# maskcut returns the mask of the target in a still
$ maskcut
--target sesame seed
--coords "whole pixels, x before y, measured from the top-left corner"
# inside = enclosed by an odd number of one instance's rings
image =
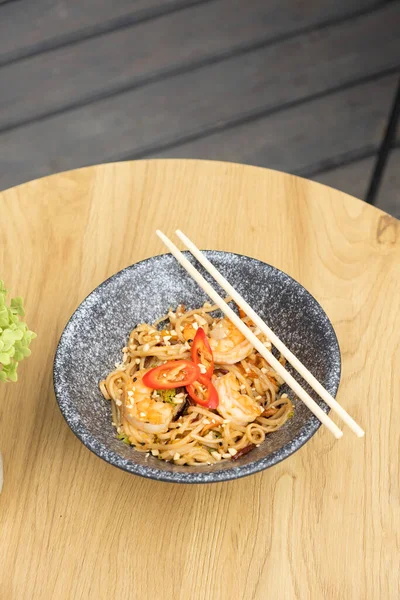
[[[207,322],[204,318],[199,315],[195,314],[194,317],[196,321],[199,325],[203,325],[207,323]]]
[[[147,416],[146,415],[146,413],[144,412],[140,412],[140,416],[143,417]]]
[[[179,460],[180,456],[180,455],[178,452],[174,454],[173,460]]]
[[[256,444],[256,447],[260,447],[260,444]]]
[[[143,351],[146,352],[150,349],[150,346],[147,342],[143,347]]]
[[[129,397],[132,397],[134,395],[133,392],[134,391],[128,391],[127,393]]]
[[[200,325],[196,322],[195,321],[192,325],[192,328],[195,330],[197,330],[199,326]]]
[[[234,448],[229,448],[228,451],[231,456],[233,456],[237,454],[237,450]]]
[[[231,458],[231,455],[229,453],[225,453],[221,455],[223,456],[221,457],[226,458]]]
[[[115,399],[115,402],[117,406],[121,406],[122,404],[121,400],[117,399],[116,401]]]
[[[203,424],[210,424],[210,422],[206,417],[203,421]]]
[[[176,335],[176,331],[177,330],[173,329],[170,331],[171,335]]]
[[[132,409],[133,407],[133,405],[129,403],[126,404],[127,408]]]
[[[206,367],[202,364],[197,365],[199,366],[199,369],[202,374],[205,374],[207,371]]]
[[[158,456],[159,454],[159,450],[157,449],[153,449],[152,448],[151,453],[154,456]]]
[[[172,336],[170,335],[166,335],[168,336],[164,336],[164,338],[163,338],[165,342],[169,341],[170,340]]]
[[[285,393],[281,395],[281,398],[288,398],[288,395]]]
[[[211,454],[217,461],[220,461],[222,457],[221,457],[220,453],[219,453],[216,451],[212,451]]]
[[[140,358],[136,358],[135,361],[136,364],[140,364]]]
[[[263,396],[259,395],[254,398],[257,400],[259,400],[263,398],[261,397]]]
[[[150,455],[150,453],[146,453],[146,457],[149,457]]]
[[[166,338],[165,340],[165,345],[167,346],[171,346],[171,344]]]
[[[112,422],[112,426],[116,426],[116,423],[114,422]]]

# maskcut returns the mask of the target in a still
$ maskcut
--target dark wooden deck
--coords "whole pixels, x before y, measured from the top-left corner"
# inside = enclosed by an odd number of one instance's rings
[[[219,159],[265,166],[312,178],[365,199],[387,124],[399,77],[400,61],[400,2],[378,0],[112,0],[0,0],[0,189],[58,171],[101,162],[142,157],[189,157]],[[382,181],[375,199],[378,206],[400,217],[400,132],[394,139]]]

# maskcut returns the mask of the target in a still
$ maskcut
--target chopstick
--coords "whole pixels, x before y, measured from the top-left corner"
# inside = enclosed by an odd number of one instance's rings
[[[289,349],[257,314],[245,300],[232,286],[188,237],[177,229],[176,234],[194,256],[217,282],[265,335],[304,379],[343,421],[358,437],[363,437],[365,432],[336,400]]]
[[[268,362],[294,392],[304,403],[310,410],[329,430],[337,439],[341,438],[343,433],[338,427],[283,366],[236,314],[188,260],[169,238],[163,234],[160,230],[156,230],[157,234],[173,255],[183,267],[229,319]]]

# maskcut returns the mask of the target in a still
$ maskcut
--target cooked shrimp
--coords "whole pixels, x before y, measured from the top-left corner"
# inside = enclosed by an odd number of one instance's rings
[[[199,326],[194,317],[186,320],[183,329],[182,333],[185,340],[186,341],[192,341],[194,338],[196,334],[197,330]]]
[[[215,363],[224,364],[234,364],[244,359],[250,355],[253,350],[252,345],[234,325],[231,321],[226,318],[221,318],[216,324],[210,332],[210,345],[213,352]]]
[[[166,432],[173,417],[174,410],[174,406],[152,397],[153,390],[145,385],[142,380],[143,376],[149,369],[144,369],[135,373],[132,384],[126,386],[125,393],[125,401],[122,410],[122,416],[135,427],[140,430],[145,432],[154,434]]]
[[[263,412],[263,408],[251,397],[240,392],[240,384],[234,373],[230,372],[218,378],[214,378],[213,382],[219,397],[219,403],[217,410],[224,418],[229,420],[238,425],[245,426],[256,419]]]

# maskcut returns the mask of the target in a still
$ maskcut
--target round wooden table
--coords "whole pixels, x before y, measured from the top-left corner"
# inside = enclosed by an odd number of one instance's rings
[[[156,599],[180,600],[283,599],[399,599],[399,484],[399,322],[400,222],[367,204],[325,186],[282,173],[246,166],[206,161],[156,160],[105,165],[63,173],[26,184],[0,193],[0,274],[12,294],[24,296],[29,326],[39,334],[32,344],[32,357],[20,364],[18,384],[1,385],[0,418],[0,447],[4,456],[5,482],[0,501],[0,597],[6,599]],[[338,443],[324,427],[301,450],[274,468],[243,480],[203,486],[175,485],[142,479],[116,469],[89,452],[69,430],[55,402],[52,381],[52,364],[57,341],[69,316],[88,293],[104,279],[129,264],[165,251],[154,230],[160,228],[170,235],[179,226],[201,247],[244,253],[272,264],[299,280],[319,301],[334,324],[343,354],[343,373],[338,399],[367,432],[360,441],[348,429]]]

